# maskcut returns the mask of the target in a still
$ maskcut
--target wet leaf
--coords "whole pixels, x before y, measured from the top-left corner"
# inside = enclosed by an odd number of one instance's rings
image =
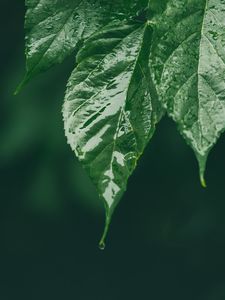
[[[127,181],[135,168],[137,161],[151,137],[155,129],[155,125],[161,116],[155,90],[150,83],[151,79],[148,66],[149,54],[151,39],[151,29],[145,24],[120,22],[116,21],[111,23],[87,40],[77,57],[78,64],[69,80],[63,111],[66,135],[71,146],[89,174],[97,188],[99,195],[104,200],[106,211],[106,227],[102,242],[103,243],[112,214],[118,202],[126,189]]]
[[[158,94],[167,109],[168,113],[175,121],[178,124],[179,130],[187,142],[193,149],[199,162],[201,182],[205,186],[204,174],[207,157],[211,148],[216,142],[218,138],[225,128],[225,2],[220,0],[193,0],[189,1],[185,0],[171,0],[167,2],[167,7],[162,16],[156,18],[153,42],[151,53],[150,64]]]
[[[137,162],[154,132],[155,126],[165,112],[178,124],[179,131],[194,151],[199,162],[201,182],[205,186],[204,174],[207,157],[211,149],[225,128],[225,0],[141,0],[137,1],[127,0],[106,1],[68,0],[27,0],[26,29],[26,38],[27,74],[19,89],[33,76],[61,62],[72,52],[76,52],[76,66],[68,82],[63,112],[66,135],[69,143],[94,183],[100,196],[104,201],[106,212],[106,224],[101,244],[102,248],[112,215],[127,186],[128,179],[134,170]]]
[[[104,25],[108,23],[111,18],[116,17],[127,17],[131,11],[137,11],[140,6],[136,1],[121,1],[117,0],[111,2],[104,0],[54,0],[26,0],[27,11],[25,20],[26,38],[26,74],[24,79],[15,92],[18,93],[21,89],[32,77],[41,72],[45,71],[54,65],[63,62],[65,58],[75,51],[77,45],[81,40],[85,39]],[[142,0],[142,4],[147,0]]]

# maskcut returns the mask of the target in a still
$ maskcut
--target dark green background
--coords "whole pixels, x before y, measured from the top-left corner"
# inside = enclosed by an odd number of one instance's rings
[[[128,190],[114,216],[105,251],[100,251],[97,246],[103,227],[104,215],[102,206],[90,181],[78,163],[66,142],[61,115],[61,108],[66,81],[73,67],[74,57],[35,80],[17,97],[12,96],[13,91],[24,74],[24,50],[23,33],[24,1],[15,1],[1,0],[0,5],[1,38],[0,57],[1,61],[0,140],[0,277],[0,300],[63,300],[123,300],[127,299],[178,300],[220,300],[225,299],[225,137],[221,138],[209,158],[207,173],[208,188],[204,191],[199,184],[197,164],[192,152],[179,135],[173,122],[167,119],[160,124],[151,144],[146,151],[129,183]]]

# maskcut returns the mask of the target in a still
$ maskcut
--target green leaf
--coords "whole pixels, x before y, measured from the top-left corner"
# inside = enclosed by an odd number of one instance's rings
[[[27,11],[25,20],[26,38],[26,74],[24,79],[18,87],[15,93],[16,95],[28,81],[37,74],[47,70],[51,67],[64,61],[65,58],[75,51],[79,42],[88,37],[101,27],[109,22],[111,18],[116,17],[125,18],[139,9],[141,5],[147,2],[146,0],[139,1],[124,1],[116,0],[112,2],[104,0],[55,0],[54,2],[51,0],[26,0]]]
[[[137,162],[154,132],[156,123],[160,120],[165,110],[178,125],[179,130],[189,145],[193,148],[199,163],[201,182],[205,186],[204,172],[208,154],[225,128],[225,0],[219,0],[121,0],[89,0],[27,0],[26,31],[27,75],[18,90],[35,75],[61,62],[71,53],[78,52],[76,59],[76,67],[69,80],[63,110],[66,135],[69,143],[93,181],[106,207],[106,227],[100,244],[102,248],[112,215],[126,188],[128,179],[134,170]]]
[[[60,63],[75,50],[78,42],[83,38],[93,33],[98,28],[100,20],[103,19],[102,13],[104,13],[104,9],[98,11],[96,7],[100,6],[94,3],[97,1],[59,0],[55,1],[47,0],[40,1],[34,0],[26,0],[27,9],[25,25],[26,33],[26,74],[24,79],[16,91],[17,92],[35,75],[48,69],[54,65]]]
[[[66,135],[71,146],[94,182],[100,196],[104,200],[106,211],[106,227],[101,243],[103,247],[104,241],[113,212],[121,197],[126,189],[128,179],[135,168],[136,164],[146,145],[152,136],[155,129],[155,125],[159,120],[162,114],[157,98],[155,89],[152,84],[148,66],[151,37],[151,30],[146,24],[115,21],[103,28],[97,33],[87,40],[77,56],[78,65],[72,74],[68,84],[63,111]]]
[[[151,71],[154,75],[154,80],[159,97],[162,101],[167,109],[168,113],[175,121],[178,124],[179,130],[187,142],[193,149],[199,162],[201,182],[205,186],[204,174],[207,157],[211,148],[216,142],[218,138],[225,128],[225,13],[225,2],[220,0],[169,0],[166,9],[162,15],[154,20],[155,28],[150,60]]]
[[[150,0],[149,3],[149,5],[150,11],[157,14],[162,12],[166,7],[167,3],[170,0]]]

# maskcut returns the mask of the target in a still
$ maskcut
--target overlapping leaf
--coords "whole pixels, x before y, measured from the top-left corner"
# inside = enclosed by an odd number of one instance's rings
[[[225,128],[225,2],[220,0],[169,0],[167,4],[167,8],[161,17],[155,20],[155,31],[151,53],[150,64],[159,97],[167,108],[169,115],[177,122],[180,131],[188,143],[194,150],[198,159],[200,167],[200,173],[202,184],[205,185],[204,178],[205,165],[209,151],[215,143],[221,133]]]
[[[25,24],[26,34],[26,48],[27,70],[25,77],[23,81],[18,88],[16,93],[35,75],[48,69],[52,66],[61,62],[76,49],[77,45],[81,40],[85,39],[96,31],[102,26],[106,24],[114,17],[127,17],[131,12],[136,13],[147,0],[137,1],[114,0],[113,2],[105,0],[47,0],[26,0],[27,11]]]
[[[210,150],[225,128],[225,0],[141,0],[137,1],[77,0],[26,0],[28,8],[26,19],[27,41],[27,74],[21,86],[38,73],[62,61],[77,48],[78,43],[80,47],[77,57],[77,65],[69,80],[63,110],[66,136],[70,145],[94,182],[100,196],[104,200],[106,211],[106,226],[102,241],[102,245],[114,210],[126,188],[128,179],[134,170],[138,159],[152,136],[156,125],[166,110],[178,125],[180,132],[193,149],[199,162],[201,179],[203,186],[206,160]]]

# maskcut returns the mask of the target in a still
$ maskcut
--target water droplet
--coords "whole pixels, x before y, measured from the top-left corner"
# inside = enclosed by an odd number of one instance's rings
[[[102,240],[99,244],[99,248],[100,250],[104,250],[105,248],[105,244]]]

